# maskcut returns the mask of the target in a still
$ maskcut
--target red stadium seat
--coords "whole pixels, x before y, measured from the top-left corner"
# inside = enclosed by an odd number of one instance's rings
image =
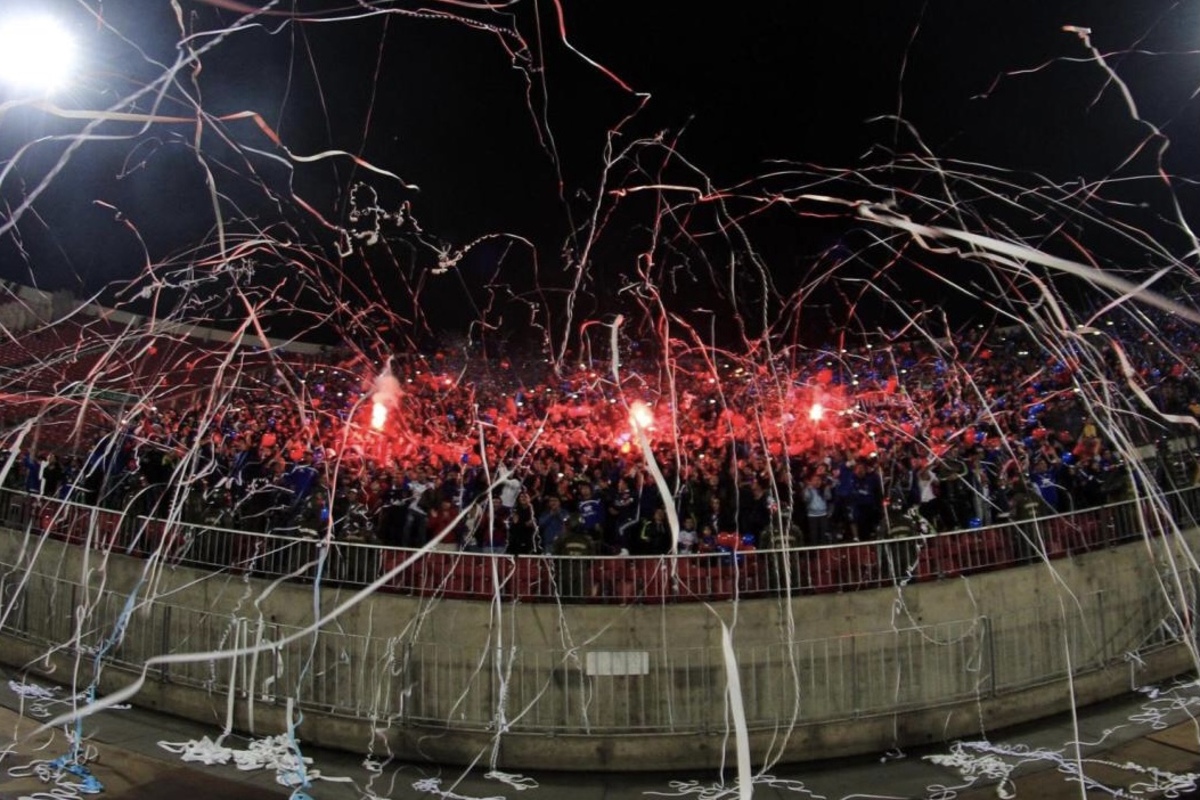
[[[1069,530],[1066,525],[1066,521],[1062,519],[1050,519],[1043,526],[1043,539],[1047,558],[1054,559],[1068,555]]]
[[[933,545],[935,540],[931,538],[925,540],[921,545],[918,553],[915,572],[916,579],[920,581],[936,580],[939,575],[940,561],[937,549]]]
[[[657,603],[664,602],[672,598],[672,582],[669,563],[666,559],[643,559],[637,565],[640,575],[641,599],[648,603]]]
[[[962,574],[969,564],[967,549],[967,543],[962,535],[938,536],[933,542],[933,548],[937,565],[938,575],[944,577],[953,577]]]
[[[710,571],[710,583],[708,593],[708,599],[715,601],[734,599],[738,594],[737,575],[733,566],[727,563],[717,563]]]
[[[433,552],[427,555],[423,560],[427,573],[425,577],[425,587],[447,598],[462,599],[490,599],[493,595],[495,583],[491,564],[488,559],[465,554]]]
[[[1099,515],[1089,513],[1076,515],[1070,522],[1070,550],[1086,552],[1098,548],[1101,544],[1100,524]]]
[[[856,546],[847,549],[845,566],[847,581],[850,588],[868,588],[875,587],[880,584],[881,574],[879,559],[879,550],[877,546]]]
[[[410,593],[415,589],[419,589],[422,584],[420,578],[421,563],[418,561],[408,566],[404,571],[392,576],[384,586],[389,589],[406,593]],[[397,568],[412,555],[412,551],[391,549],[381,549],[380,554],[380,566],[381,574],[386,574]]]
[[[983,531],[980,535],[980,541],[981,545],[979,566],[986,569],[1002,568],[1011,564],[1015,561],[1015,555],[1011,538],[1011,531],[1003,527],[994,527]]]
[[[842,547],[832,547],[816,550],[808,555],[807,567],[811,588],[816,592],[821,593],[841,591],[843,584],[843,563],[845,556]]]
[[[764,593],[767,589],[767,582],[768,570],[763,567],[766,556],[758,552],[754,546],[743,545],[735,561],[737,583],[740,596],[750,596]]]
[[[710,589],[710,572],[708,559],[703,560],[685,557],[678,559],[676,576],[678,592],[678,597],[683,600],[702,598],[708,596]]]
[[[619,602],[625,602],[626,590],[625,583],[631,581],[627,561],[619,557],[597,559],[591,566],[593,592],[595,596],[607,600]]]
[[[543,557],[534,556],[516,558],[512,583],[512,597],[518,601],[530,601],[542,599],[551,599],[554,595],[552,577],[547,560]]]

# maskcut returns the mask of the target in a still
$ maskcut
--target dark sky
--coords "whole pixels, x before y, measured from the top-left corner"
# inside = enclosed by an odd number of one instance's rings
[[[492,301],[560,304],[577,259],[589,254],[581,296],[584,315],[612,313],[636,281],[639,253],[654,252],[653,282],[672,287],[671,302],[695,307],[724,292],[724,262],[763,260],[763,273],[732,294],[774,281],[781,303],[825,261],[864,260],[867,272],[890,268],[897,286],[920,280],[871,247],[876,235],[851,218],[823,219],[795,210],[748,214],[757,201],[736,202],[726,211],[744,225],[749,244],[711,243],[729,233],[714,209],[676,192],[636,194],[601,204],[598,227],[591,229],[608,142],[615,153],[633,147],[606,175],[607,190],[658,183],[729,188],[754,198],[819,186],[846,199],[939,195],[943,188],[933,170],[888,169],[913,154],[974,164],[978,173],[1010,173],[1012,186],[1059,187],[1082,178],[1103,183],[1106,200],[1133,215],[1129,224],[1153,226],[1172,213],[1165,190],[1152,180],[1160,142],[1130,116],[1121,91],[1065,24],[1090,27],[1094,43],[1135,97],[1142,115],[1174,141],[1165,161],[1186,212],[1191,202],[1186,179],[1196,176],[1196,90],[1200,85],[1200,6],[1155,0],[1135,3],[903,1],[696,3],[635,0],[563,1],[564,43],[554,2],[517,2],[492,12],[449,4],[282,2],[250,20],[240,8],[266,4],[181,0],[186,42],[169,3],[144,0],[57,0],[37,7],[56,7],[80,37],[87,56],[78,85],[55,100],[64,107],[195,117],[197,104],[207,117],[196,149],[196,125],[173,122],[99,124],[0,245],[0,277],[91,292],[125,279],[145,281],[147,263],[169,284],[217,253],[209,181],[216,187],[229,241],[273,238],[286,247],[255,251],[263,265],[308,276],[291,282],[362,305],[382,298],[407,319],[424,314],[459,326]],[[10,208],[30,196],[85,124],[26,107],[0,116],[0,146],[9,166],[0,190]],[[1063,224],[1103,260],[1155,262],[1155,256],[1065,214],[1038,231],[1036,213],[1010,219],[968,181],[954,188],[967,213],[1028,242],[1061,248]],[[294,156],[344,150],[421,188],[412,188],[337,157],[297,164],[251,120],[220,118],[255,111]],[[185,46],[204,48],[199,71],[183,70],[160,91],[148,91]],[[380,219],[384,238],[339,245],[335,227],[361,232]],[[446,275],[431,274],[439,249],[452,254],[481,238]],[[1172,253],[1187,250],[1168,219],[1160,234]],[[352,201],[375,201],[388,216],[354,215]],[[932,222],[939,214],[922,201],[911,207]]]

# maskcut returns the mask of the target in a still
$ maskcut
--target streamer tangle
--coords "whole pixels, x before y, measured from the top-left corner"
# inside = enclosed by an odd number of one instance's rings
[[[986,702],[984,568],[1039,564],[1046,600],[1035,608],[1073,693],[1081,643],[1102,639],[1061,555],[1145,539],[1144,636],[1104,655],[1137,675],[1153,651],[1193,645],[1195,550],[1174,546],[1190,528],[1197,461],[1195,154],[1181,131],[1195,123],[1194,44],[1179,40],[1183,10],[1164,2],[1096,12],[1098,20],[1052,20],[1062,9],[958,11],[942,1],[863,13],[774,2],[678,15],[633,4],[184,1],[155,8],[80,0],[57,8],[85,54],[73,85],[57,94],[0,97],[0,481],[13,540],[1,572],[0,629],[41,650],[18,665],[69,688],[38,724],[72,731],[73,746],[48,768],[90,788],[88,719],[167,675],[208,692],[221,720],[207,740],[169,744],[185,760],[263,765],[302,798],[324,777],[304,753],[304,714],[321,706],[363,720],[357,747],[379,770],[361,796],[387,796],[398,764],[388,748],[412,718],[438,722],[451,733],[412,745],[416,754],[451,746],[456,719],[482,737],[463,762],[485,769],[498,797],[541,788],[504,760],[515,731],[554,730],[544,711],[562,675],[645,675],[686,658],[683,647],[598,649],[644,607],[692,601],[720,636],[702,664],[723,742],[718,785],[684,773],[664,793],[749,797],[757,785],[807,792],[804,781],[776,776],[819,702],[795,653],[817,639],[788,598],[865,587],[885,628],[844,632],[957,651],[948,681],[971,702]],[[757,656],[746,607],[777,613],[782,683],[764,756],[751,743],[764,727],[742,664]],[[453,659],[471,666],[445,706],[427,705],[414,645],[451,650],[462,602],[484,644]],[[946,744],[952,767],[1005,784],[1015,755],[975,740]],[[962,611],[935,624],[910,605],[911,590],[941,573],[962,583]],[[515,622],[534,601],[545,602],[554,639],[532,687],[517,679],[535,658]],[[605,730],[604,698],[581,682],[577,725],[587,734]],[[417,598],[411,620],[376,619],[389,591]],[[919,684],[894,670],[883,698],[898,709]],[[25,597],[52,590],[61,603],[31,622]],[[692,707],[671,707],[649,728],[686,729]],[[546,566],[571,553],[603,565],[574,572]],[[456,782],[439,778],[410,788],[457,798]],[[577,608],[603,602],[611,617],[585,625]],[[160,651],[139,649],[146,629],[170,633]],[[776,570],[765,552],[811,547]],[[1195,777],[1175,774],[1153,786],[1173,792]],[[312,686],[354,685],[318,702]],[[980,31],[1017,45],[981,49]],[[1034,536],[1015,523],[1049,518]],[[1047,760],[1087,773],[1056,750]],[[133,678],[112,692],[106,672]],[[182,602],[204,591],[208,609]]]

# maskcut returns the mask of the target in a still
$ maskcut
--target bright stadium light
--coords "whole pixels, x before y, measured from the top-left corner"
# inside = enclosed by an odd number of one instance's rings
[[[68,31],[54,18],[46,15],[27,15],[0,20],[0,80],[20,91],[49,93],[61,88],[67,83],[75,64],[76,49],[74,40]]]

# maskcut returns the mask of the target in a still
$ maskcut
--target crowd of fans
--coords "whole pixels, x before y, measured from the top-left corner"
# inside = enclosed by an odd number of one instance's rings
[[[9,452],[6,486],[106,507],[241,530],[422,546],[523,554],[574,552],[650,554],[723,548],[875,539],[889,535],[897,512],[907,510],[938,531],[983,526],[1019,515],[1052,513],[1097,506],[1129,491],[1131,477],[1108,432],[1114,416],[1094,403],[1133,379],[1162,413],[1199,415],[1195,336],[1164,318],[1155,335],[1108,336],[1103,347],[1044,347],[1020,331],[968,331],[954,343],[921,341],[755,360],[708,353],[681,354],[672,360],[626,352],[614,380],[611,364],[553,364],[532,359],[408,356],[373,363],[360,353],[330,360],[284,361],[241,380],[218,404],[205,395],[131,409],[115,428],[78,453],[40,451],[35,443]],[[1134,371],[1126,376],[1117,352]]]

